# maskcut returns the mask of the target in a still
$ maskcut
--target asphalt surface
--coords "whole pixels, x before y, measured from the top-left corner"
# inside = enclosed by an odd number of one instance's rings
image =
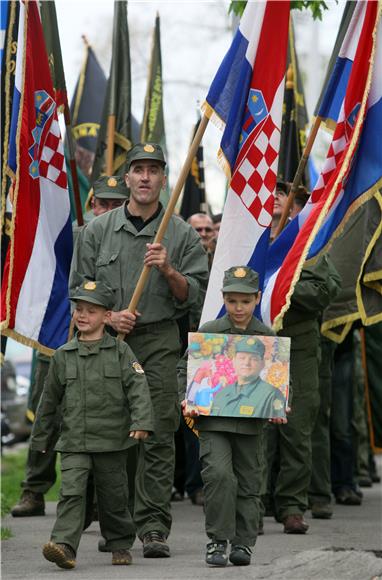
[[[204,562],[205,541],[203,509],[193,505],[187,500],[173,504],[173,528],[169,541],[172,557],[168,559],[143,559],[140,541],[136,541],[132,551],[133,566],[111,566],[111,554],[98,553],[97,546],[100,536],[98,523],[94,522],[83,535],[77,556],[77,567],[73,570],[63,570],[44,559],[41,553],[41,547],[49,538],[55,515],[55,503],[47,503],[47,516],[28,518],[5,517],[2,525],[12,528],[13,538],[2,542],[2,580],[49,580],[61,578],[65,575],[72,576],[78,580],[105,580],[123,578],[131,580],[207,580],[213,578],[234,580],[238,579],[339,580],[345,579],[366,580],[382,578],[382,511],[381,484],[374,484],[372,488],[363,489],[364,497],[362,506],[334,506],[335,513],[331,520],[313,520],[309,512],[305,515],[311,528],[305,536],[283,534],[283,527],[271,518],[265,518],[265,535],[258,538],[252,564],[246,567],[209,568]]]

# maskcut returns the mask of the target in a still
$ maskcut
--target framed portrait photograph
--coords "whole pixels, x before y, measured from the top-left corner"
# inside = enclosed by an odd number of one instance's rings
[[[188,407],[197,409],[200,415],[242,418],[285,418],[288,401],[290,365],[290,338],[286,337],[231,335],[193,332],[188,334],[188,357],[186,398]]]

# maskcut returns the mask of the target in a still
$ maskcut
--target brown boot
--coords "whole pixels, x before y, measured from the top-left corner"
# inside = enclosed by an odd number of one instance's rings
[[[113,551],[112,554],[112,564],[115,565],[128,565],[132,564],[132,556],[129,550],[127,549],[118,549],[120,550]]]
[[[302,515],[299,514],[287,515],[283,520],[284,528],[284,533],[293,534],[304,534],[309,530],[309,526],[304,519]]]
[[[24,490],[20,499],[18,503],[12,508],[11,513],[12,517],[22,517],[41,516],[45,515],[45,504],[44,497],[42,493],[36,493],[32,491],[28,490]]]
[[[43,554],[46,559],[51,562],[55,563],[58,567],[66,569],[71,569],[75,567],[76,561],[75,559],[76,557],[74,550],[68,545],[64,543],[59,543],[49,542],[43,546]]]

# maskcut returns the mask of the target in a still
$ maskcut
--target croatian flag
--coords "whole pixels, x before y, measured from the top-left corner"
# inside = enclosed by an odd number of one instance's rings
[[[284,230],[271,246],[269,251],[261,311],[264,322],[278,330],[282,324],[282,319],[289,306],[294,287],[299,278],[305,260],[314,258],[327,249],[335,237],[339,235],[348,219],[357,208],[375,194],[382,185],[382,149],[380,142],[382,131],[382,49],[381,10],[376,1],[358,2],[355,9],[324,96],[319,113],[321,117],[334,119],[337,123],[323,168],[310,198],[304,209]]]
[[[285,78],[290,2],[278,1],[263,2],[248,2],[235,37],[213,81],[203,109],[207,116],[217,118],[225,128],[221,142],[219,157],[230,179],[230,183],[203,311],[201,323],[222,316],[223,310],[221,290],[224,270],[236,265],[247,265],[259,272],[261,285],[263,280],[273,209],[277,172]]]
[[[72,250],[72,235],[70,217],[70,207],[64,153],[57,116],[57,110],[37,3],[31,0],[26,3],[20,1],[20,15],[15,80],[9,151],[9,169],[13,176],[13,190],[10,194],[12,205],[12,236],[6,259],[2,288],[2,329],[5,334],[49,354],[67,340],[70,321],[70,309],[68,295],[68,280]]]

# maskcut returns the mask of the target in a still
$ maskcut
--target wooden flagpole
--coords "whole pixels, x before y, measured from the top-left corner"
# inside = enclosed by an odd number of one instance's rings
[[[108,119],[107,130],[107,140],[106,163],[106,174],[109,176],[113,175],[114,148],[114,140],[116,119],[116,115],[109,115]]]
[[[274,239],[276,239],[283,229],[287,220],[291,208],[300,183],[317,134],[322,121],[322,117],[317,116],[314,124],[310,133],[296,172],[287,201],[282,213],[279,223],[275,232]]]
[[[191,167],[193,159],[195,156],[209,121],[207,116],[203,115],[198,129],[191,144],[187,155],[176,184],[174,188],[153,243],[161,243],[171,217],[175,209],[176,204],[178,200]],[[135,312],[149,275],[151,268],[150,266],[144,266],[138,281],[134,292],[126,312],[134,313]],[[125,336],[124,334],[118,334],[118,338],[123,340]]]

